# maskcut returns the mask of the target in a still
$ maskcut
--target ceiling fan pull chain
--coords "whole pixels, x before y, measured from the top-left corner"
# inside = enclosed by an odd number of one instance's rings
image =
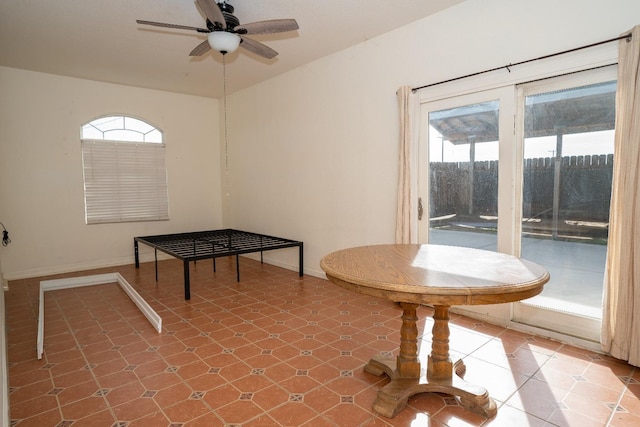
[[[225,171],[226,191],[226,195],[229,196],[230,194],[228,153],[228,147],[227,124],[227,93],[226,70],[226,55],[222,54],[223,70],[223,104],[224,126],[224,132],[225,154]]]

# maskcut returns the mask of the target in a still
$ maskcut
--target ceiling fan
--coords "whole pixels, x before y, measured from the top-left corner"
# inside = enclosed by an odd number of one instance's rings
[[[246,36],[248,35],[263,34],[272,34],[296,30],[299,28],[295,19],[279,19],[260,21],[245,24],[241,24],[237,17],[233,16],[234,8],[224,0],[220,1],[212,0],[196,0],[196,5],[206,17],[206,28],[201,28],[189,26],[141,20],[135,21],[139,24],[169,28],[190,30],[208,34],[207,39],[198,45],[190,52],[189,56],[199,56],[204,54],[212,48],[224,55],[235,51],[239,46],[264,58],[271,59],[278,55],[276,51],[265,45]]]

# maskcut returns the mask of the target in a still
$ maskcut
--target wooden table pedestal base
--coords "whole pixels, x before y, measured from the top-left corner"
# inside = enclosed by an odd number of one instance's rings
[[[461,360],[456,365],[456,374],[450,380],[427,380],[424,374],[420,379],[398,377],[395,367],[397,360],[390,357],[376,356],[364,367],[365,371],[378,376],[386,373],[392,381],[378,391],[378,395],[372,406],[375,412],[391,419],[400,412],[407,404],[409,398],[416,394],[430,392],[444,393],[456,397],[464,408],[484,417],[491,418],[497,414],[497,408],[495,402],[490,398],[486,389],[468,383],[457,376],[459,370],[464,372],[464,365]]]
[[[432,351],[428,361],[427,373],[422,374],[418,357],[416,315],[417,304],[401,303],[403,308],[400,353],[397,358],[378,356],[373,357],[364,368],[366,372],[379,376],[386,373],[392,381],[380,390],[373,404],[374,411],[391,419],[407,405],[408,398],[418,393],[435,392],[455,396],[463,407],[486,418],[494,417],[497,412],[497,407],[485,388],[471,384],[463,380],[459,375],[464,375],[465,367],[461,360],[453,364],[449,357],[448,339],[449,335],[448,322],[448,306],[435,306]]]

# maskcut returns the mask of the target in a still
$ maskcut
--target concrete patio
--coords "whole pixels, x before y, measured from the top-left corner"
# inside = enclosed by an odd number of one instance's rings
[[[552,278],[540,295],[528,300],[550,308],[561,307],[563,311],[568,311],[585,316],[596,318],[601,318],[603,281],[607,247],[603,245],[584,243],[560,241],[542,238],[525,237],[522,242],[522,257],[546,267]],[[463,246],[496,251],[496,234],[469,231],[441,230],[431,229],[430,234],[430,243]]]

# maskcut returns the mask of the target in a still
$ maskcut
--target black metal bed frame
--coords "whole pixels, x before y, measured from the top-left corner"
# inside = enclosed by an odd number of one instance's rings
[[[190,289],[189,262],[205,259],[213,259],[213,271],[216,271],[216,258],[236,255],[237,282],[240,280],[239,255],[251,253],[260,252],[260,261],[263,262],[263,252],[271,250],[298,247],[299,253],[299,276],[303,277],[303,242],[233,229],[215,230],[161,235],[134,237],[135,267],[139,269],[139,255],[138,244],[142,243],[154,248],[156,282],[158,278],[158,261],[157,254],[158,250],[183,261],[184,271],[184,278],[185,300],[190,300]]]

